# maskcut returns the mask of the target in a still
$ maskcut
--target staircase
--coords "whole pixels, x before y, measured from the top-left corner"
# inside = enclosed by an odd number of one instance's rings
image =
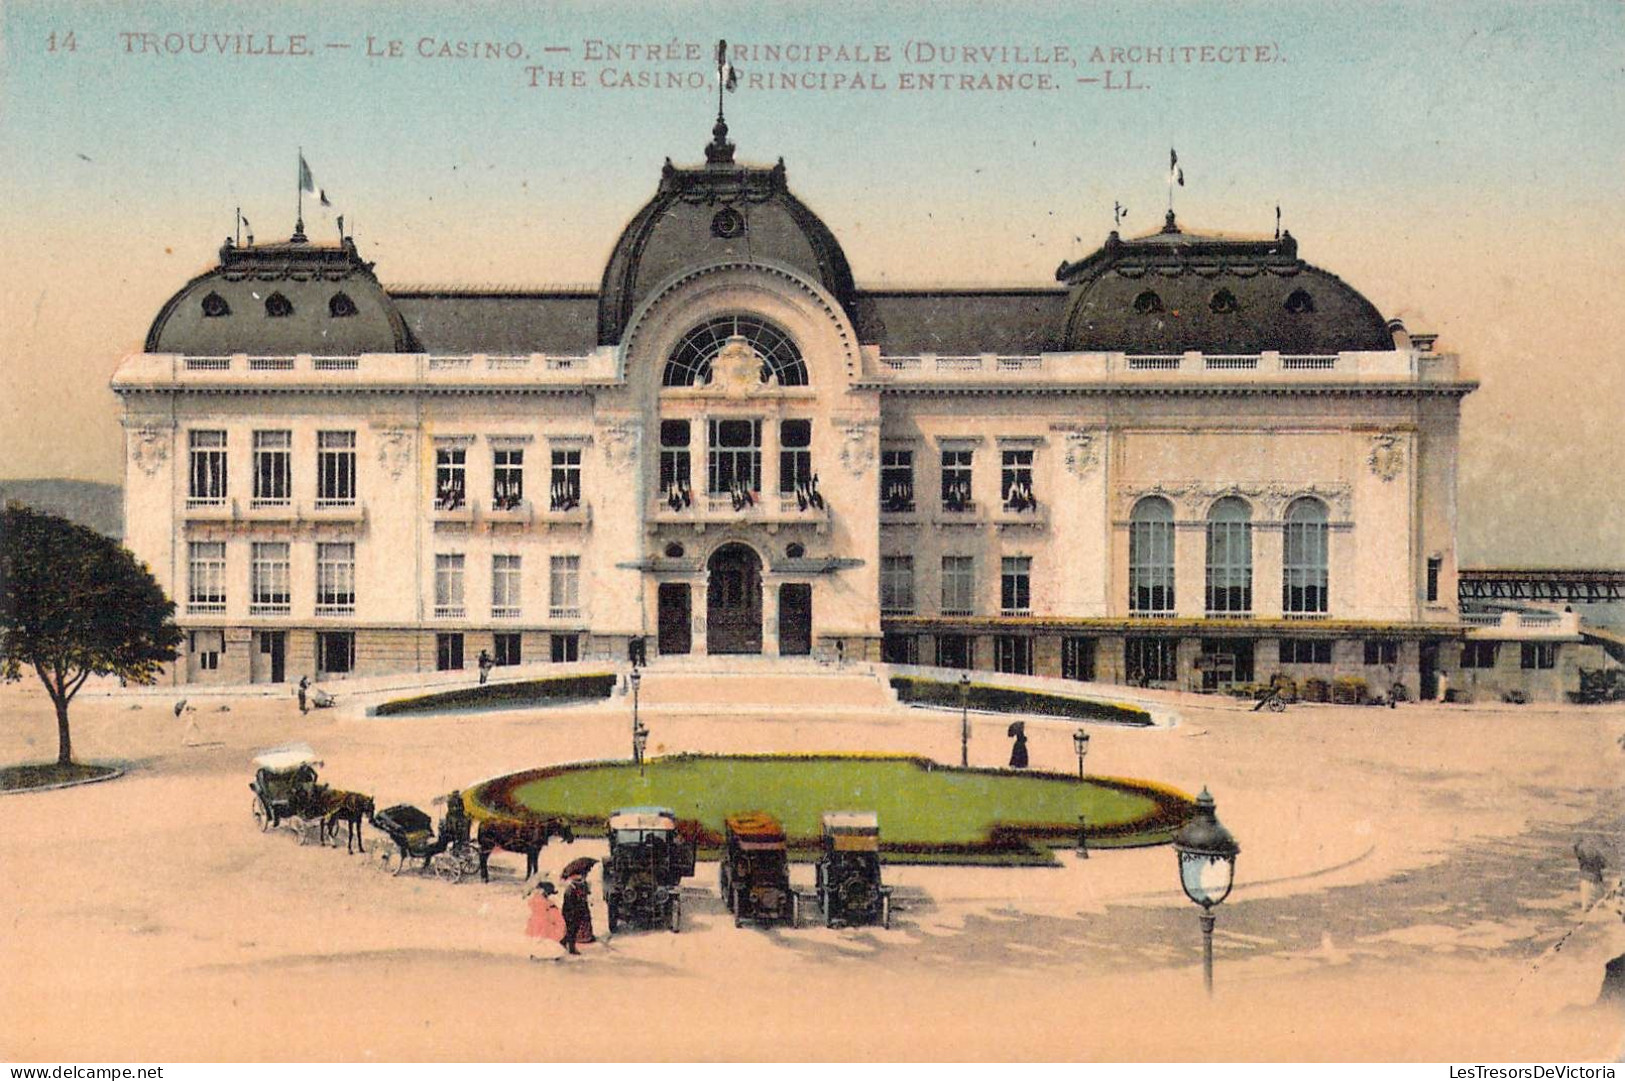
[[[687,711],[743,709],[786,709],[812,712],[881,711],[896,708],[896,699],[890,687],[872,666],[856,663],[840,667],[795,659],[744,657],[708,657],[689,659],[662,659],[641,670],[640,701],[643,708],[654,710]]]

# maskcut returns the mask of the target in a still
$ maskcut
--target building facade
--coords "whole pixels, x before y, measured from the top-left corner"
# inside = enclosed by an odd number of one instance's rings
[[[655,193],[617,240],[597,290],[386,289],[351,243],[232,246],[160,310],[141,354],[126,358],[114,379],[127,430],[127,541],[177,600],[188,641],[178,680],[234,682],[472,666],[482,650],[500,664],[646,654],[819,654],[1187,688],[1341,674],[1426,695],[1457,658],[1465,631],[1456,602],[1456,470],[1460,401],[1475,386],[1427,336],[1410,335],[1339,278],[1301,260],[1294,237],[1246,240],[1191,234],[1176,222],[1060,267],[1053,285],[973,289],[859,289],[835,234],[789,190],[785,168],[739,164],[720,122],[701,166],[665,166]]]

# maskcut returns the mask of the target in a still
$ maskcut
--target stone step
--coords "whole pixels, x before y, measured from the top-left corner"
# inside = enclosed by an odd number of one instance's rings
[[[729,671],[663,671],[657,668],[643,670],[639,695],[642,704],[654,708],[670,706],[793,706],[799,704],[814,708],[890,707],[895,701],[889,687],[871,669],[821,672]]]

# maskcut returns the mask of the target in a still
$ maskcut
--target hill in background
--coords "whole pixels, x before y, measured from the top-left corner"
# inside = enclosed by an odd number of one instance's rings
[[[12,501],[22,503],[38,511],[63,517],[116,539],[122,539],[123,495],[121,486],[95,482],[61,479],[0,480],[0,506]]]

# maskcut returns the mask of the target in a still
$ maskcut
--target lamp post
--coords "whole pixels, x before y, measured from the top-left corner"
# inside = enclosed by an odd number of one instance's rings
[[[1074,730],[1072,737],[1078,761],[1079,780],[1084,780],[1084,761],[1089,750],[1090,740],[1090,734],[1080,726]]]
[[[644,775],[645,750],[649,733],[648,729],[640,724],[636,724],[632,733],[634,761],[639,765],[640,776]]]
[[[1200,920],[1204,938],[1204,985],[1210,996],[1213,988],[1213,931],[1216,918],[1212,910],[1227,898],[1233,885],[1235,861],[1240,849],[1234,837],[1217,819],[1214,800],[1205,787],[1197,800],[1195,815],[1174,835],[1173,844],[1178,856],[1181,884],[1186,895],[1202,908]]]
[[[963,672],[958,685],[962,712],[961,739],[961,768],[968,768],[968,746],[970,735],[970,728],[968,718],[968,703],[971,680],[968,672]]]
[[[632,727],[634,734],[639,727],[639,693],[641,681],[641,674],[635,667],[629,675],[629,682],[633,697]]]

